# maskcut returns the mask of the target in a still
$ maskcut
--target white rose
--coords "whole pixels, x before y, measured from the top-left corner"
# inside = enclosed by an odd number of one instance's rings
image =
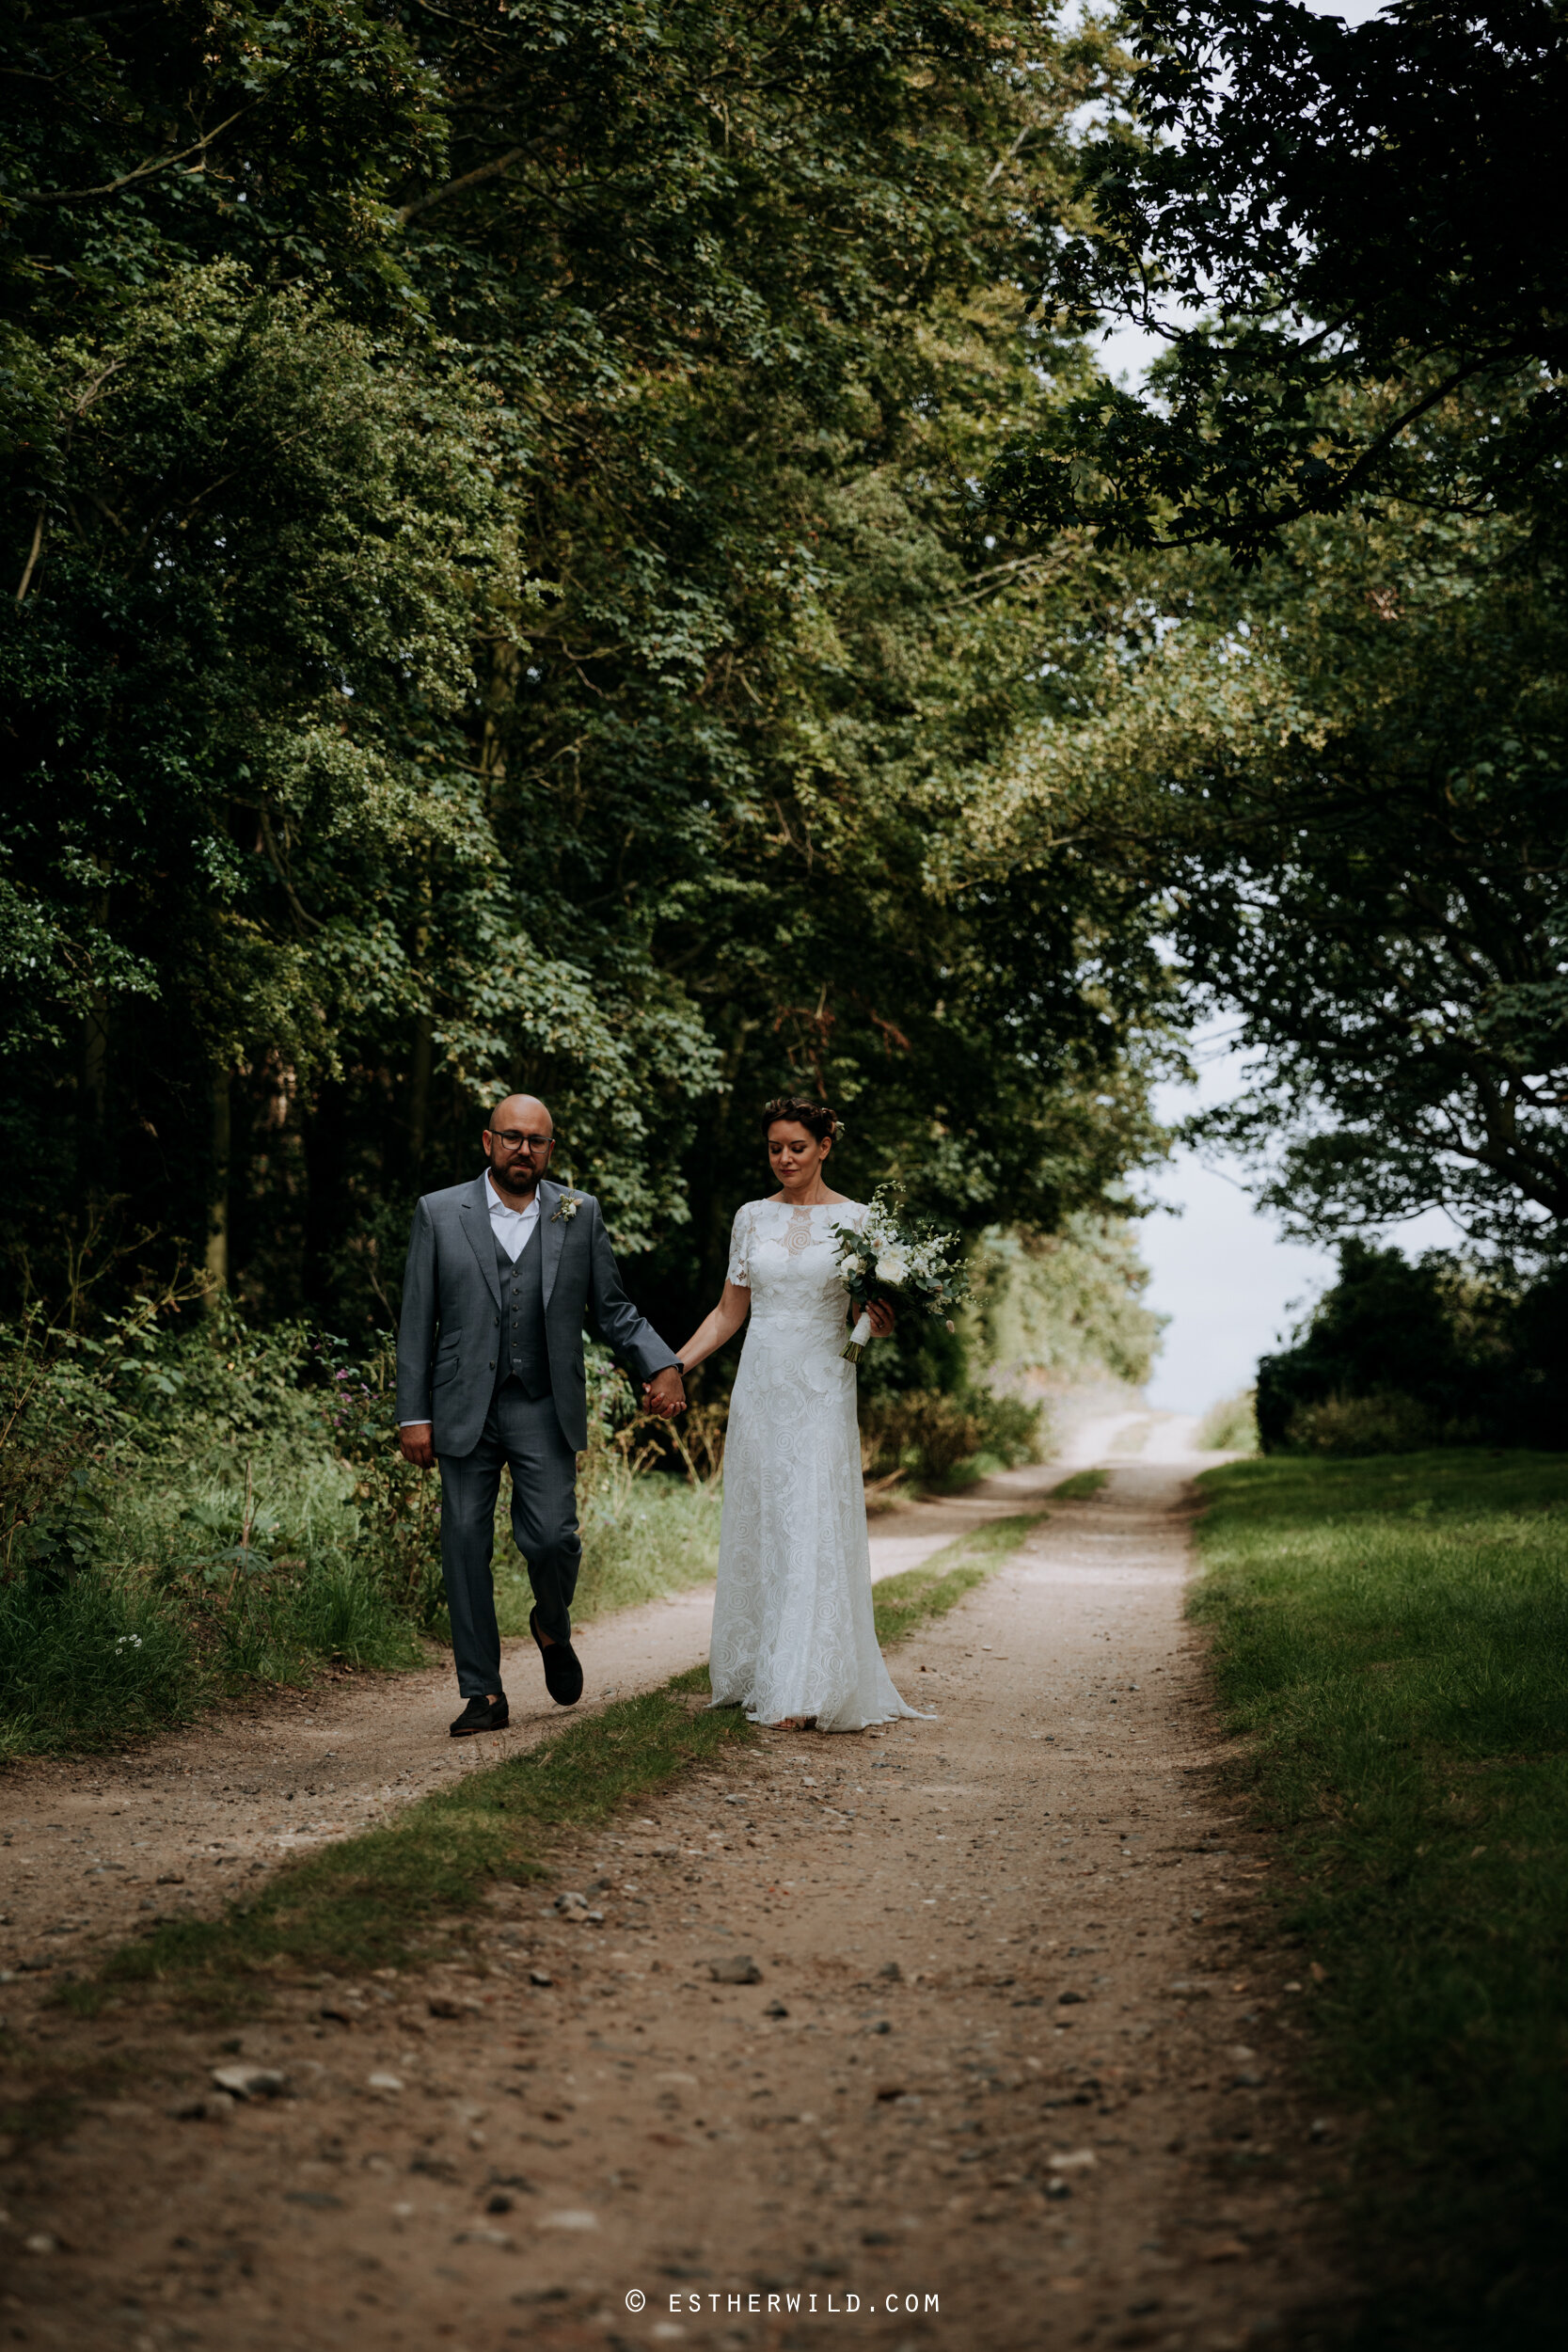
[[[902,1284],[908,1278],[909,1264],[905,1255],[897,1248],[889,1248],[881,1253],[877,1260],[876,1272],[878,1279],[895,1285]]]

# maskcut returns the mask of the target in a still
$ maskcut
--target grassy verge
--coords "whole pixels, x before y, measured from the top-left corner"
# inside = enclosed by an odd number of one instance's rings
[[[190,1721],[230,1691],[247,1684],[307,1684],[328,1664],[380,1671],[420,1666],[427,1657],[415,1627],[361,1563],[340,1549],[260,1573],[230,1570],[212,1587],[173,1584],[147,1566],[90,1562],[65,1581],[20,1576],[0,1588],[0,1755],[97,1752]]]
[[[1364,1461],[1252,1461],[1205,1474],[1211,1507],[1197,1533],[1206,1572],[1193,1606],[1212,1629],[1219,1687],[1234,1727],[1251,1735],[1244,1770],[1261,1814],[1284,1834],[1300,1879],[1290,1923],[1305,1940],[1323,2080],[1370,2117],[1359,2178],[1376,2275],[1359,2342],[1428,2352],[1502,2352],[1560,2341],[1568,2261],[1560,2222],[1568,2178],[1568,1461],[1561,1456],[1448,1452]]]
[[[990,1521],[939,1551],[920,1566],[879,1581],[873,1588],[876,1629],[879,1643],[885,1647],[904,1638],[919,1625],[945,1613],[1019,1548],[1043,1515],[1037,1512]]]
[[[114,1550],[60,1577],[21,1575],[0,1585],[0,1755],[99,1751],[193,1720],[228,1692],[247,1686],[309,1683],[329,1663],[385,1673],[427,1663],[420,1626],[378,1572],[371,1534],[340,1470],[316,1465],[266,1482],[263,1528],[274,1553],[293,1547],[298,1556],[270,1560],[259,1546],[246,1556],[234,1542],[245,1488],[214,1479],[161,1487],[130,1475],[111,1528]],[[583,1561],[574,1614],[578,1622],[711,1580],[716,1571],[721,1504],[718,1488],[663,1475],[634,1477],[618,1463],[584,1496]],[[532,1595],[509,1529],[510,1489],[503,1479],[495,1559],[498,1614],[503,1634],[526,1634]],[[435,1610],[428,1629],[447,1638],[445,1609]]]

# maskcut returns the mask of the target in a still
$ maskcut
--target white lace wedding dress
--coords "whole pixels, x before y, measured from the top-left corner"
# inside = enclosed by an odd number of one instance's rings
[[[734,1221],[728,1279],[752,1291],[751,1313],[731,1406],[724,1462],[722,1521],[710,1664],[714,1706],[741,1703],[759,1723],[815,1717],[819,1730],[848,1731],[916,1713],[896,1692],[876,1641],[853,1368],[845,1359],[847,1294],[837,1275],[834,1224],[858,1224],[866,1211],[853,1202],[793,1209],[786,1203],[761,1200],[743,1206]]]

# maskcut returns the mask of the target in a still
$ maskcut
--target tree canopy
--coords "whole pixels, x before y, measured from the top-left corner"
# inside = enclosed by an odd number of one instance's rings
[[[198,1254],[258,1307],[386,1321],[410,1196],[468,1168],[490,1090],[526,1085],[552,1101],[572,1173],[599,1191],[654,1299],[712,1279],[733,1200],[755,1185],[752,1106],[786,1082],[817,1086],[847,1112],[847,1183],[895,1173],[969,1229],[1113,1212],[1155,1140],[1144,1097],[1167,996],[1159,946],[1122,876],[1080,858],[950,885],[978,784],[1053,697],[1051,647],[1103,598],[1099,559],[1079,540],[1012,552],[989,534],[976,489],[1009,431],[1090,375],[1077,338],[1019,329],[1015,288],[1069,195],[1076,116],[1122,69],[1101,28],[1061,39],[1048,10],[903,0],[870,14],[694,0],[673,10],[515,0],[473,10],[127,4],[85,19],[13,14],[4,60],[18,98],[0,160],[8,544],[15,586],[0,639],[16,790],[0,838],[0,946],[8,975],[7,1187],[30,1249],[92,1201]]]
[[[1087,522],[1130,547],[1221,544],[1248,564],[1293,520],[1391,494],[1456,511],[1516,507],[1555,482],[1568,437],[1568,260],[1552,229],[1568,167],[1568,24],[1553,0],[1507,0],[1479,8],[1450,0],[1398,0],[1356,26],[1291,0],[1133,0],[1126,13],[1138,67],[1130,114],[1116,114],[1083,153],[1077,187],[1088,216],[1049,238],[1035,297],[1059,322],[1087,329],[1108,315],[1130,319],[1165,340],[1169,355],[1146,393],[1099,385],[1014,436],[991,476],[994,492],[1015,516],[1052,527]],[[1459,393],[1479,428],[1462,441],[1424,439],[1421,421]]]
[[[1302,1324],[1289,1348],[1264,1356],[1259,1365],[1256,1415],[1263,1449],[1354,1454],[1411,1451],[1445,1441],[1561,1449],[1565,1431],[1564,1375],[1568,1371],[1568,1271],[1560,1265],[1528,1286],[1498,1279],[1434,1251],[1413,1263],[1399,1251],[1351,1239],[1340,1248],[1338,1279]]]
[[[676,1321],[717,1273],[732,1204],[756,1184],[753,1106],[803,1082],[847,1113],[846,1185],[898,1176],[920,1209],[1037,1235],[1110,1231],[1157,1139],[1146,1091],[1179,1009],[1236,1009],[1259,1085],[1226,1119],[1276,1203],[1321,1233],[1446,1203],[1490,1245],[1549,1248],[1564,1199],[1559,252],[1533,230],[1561,142],[1560,14],[1412,1],[1354,30],[1295,7],[1132,7],[1126,53],[1105,24],[972,0],[895,0],[875,11],[490,0],[481,8],[124,1],[86,19],[14,10],[0,37],[11,103],[0,139],[0,397],[11,591],[0,630],[12,791],[0,824],[7,1200],[36,1272],[87,1219],[198,1259],[259,1310],[386,1323],[410,1197],[469,1168],[485,1098],[525,1085],[552,1102],[572,1176],[600,1192],[651,1304]],[[1144,394],[1108,388],[1085,337],[1116,311],[1163,325],[1172,348]]]
[[[1190,556],[1129,598],[1122,640],[1081,673],[1078,711],[1040,729],[1011,773],[999,771],[966,850],[979,872],[1053,857],[1072,842],[1160,905],[1195,1007],[1231,1019],[1256,1084],[1198,1129],[1254,1162],[1262,1197],[1289,1224],[1324,1240],[1447,1207],[1477,1242],[1509,1250],[1554,1248],[1568,1211],[1562,1106],[1568,1099],[1568,786],[1563,757],[1568,652],[1560,567],[1514,521],[1397,515],[1302,521],[1257,572],[1242,579],[1220,555]]]
[[[1321,1239],[1445,1207],[1479,1246],[1536,1255],[1560,1249],[1568,1198],[1562,1112],[1568,1098],[1568,782],[1563,773],[1563,257],[1547,228],[1561,173],[1568,42],[1560,8],[1403,0],[1356,28],[1294,5],[1131,8],[1137,68],[1127,106],[1085,150],[1077,187],[1087,215],[1061,229],[1038,283],[1048,311],[1072,325],[1117,312],[1155,328],[1169,346],[1140,392],[1099,383],[1048,406],[1015,433],[989,478],[997,507],[1033,535],[1084,528],[1124,553],[1122,614],[1085,637],[1061,707],[992,773],[965,851],[971,875],[1075,851],[1161,908],[1191,1005],[1234,1016],[1255,1085],[1197,1129],[1251,1157],[1266,1202]]]

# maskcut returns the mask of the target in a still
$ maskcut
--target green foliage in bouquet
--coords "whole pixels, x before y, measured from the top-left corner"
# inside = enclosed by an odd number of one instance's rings
[[[874,1193],[863,1229],[838,1224],[832,1229],[839,1244],[838,1269],[859,1315],[843,1355],[858,1364],[870,1334],[868,1310],[878,1300],[906,1301],[942,1320],[949,1330],[954,1329],[953,1313],[968,1295],[969,1278],[959,1236],[901,1217],[902,1188],[880,1184]]]

